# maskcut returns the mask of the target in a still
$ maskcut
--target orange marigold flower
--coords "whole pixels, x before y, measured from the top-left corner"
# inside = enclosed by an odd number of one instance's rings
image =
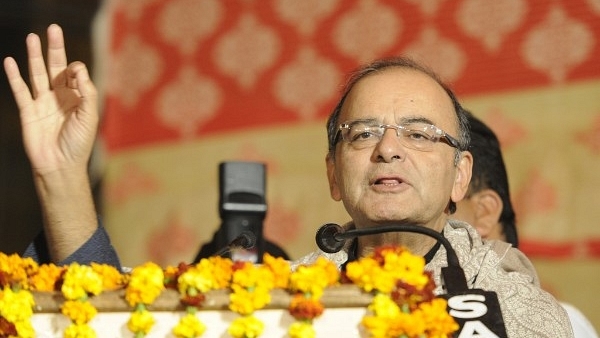
[[[16,254],[7,255],[1,252],[0,253],[0,286],[7,286],[5,285],[13,286],[17,285],[22,288],[29,288],[28,277],[34,273],[38,269],[38,264],[31,258],[22,258]]]
[[[419,307],[423,320],[427,329],[428,336],[435,337],[449,337],[454,332],[459,329],[459,326],[454,319],[447,311],[447,301],[442,298],[436,298],[429,302],[421,303]]]
[[[18,333],[15,324],[0,316],[0,337],[17,337]]]
[[[324,308],[323,304],[319,301],[314,299],[305,297],[301,294],[296,294],[292,299],[289,306],[289,311],[292,316],[297,320],[302,321],[309,321],[320,316],[323,312]]]
[[[215,289],[222,288],[226,288],[229,284],[231,280],[233,272],[233,262],[229,259],[223,257],[217,256],[207,258],[207,261],[212,272],[215,283]],[[201,261],[200,264],[206,264]]]
[[[58,283],[63,277],[64,272],[66,271],[66,267],[62,266],[58,266],[53,264],[42,264],[36,272],[30,277],[30,281],[31,287],[33,291],[44,291],[48,292],[57,290],[59,288]]]

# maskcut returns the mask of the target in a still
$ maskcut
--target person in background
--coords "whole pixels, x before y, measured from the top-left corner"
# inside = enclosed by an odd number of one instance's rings
[[[516,224],[516,216],[511,202],[507,171],[502,155],[500,143],[494,132],[482,121],[469,112],[466,112],[469,120],[471,139],[469,150],[473,156],[472,178],[465,198],[457,203],[457,210],[451,217],[472,224],[485,240],[498,240],[510,243],[514,247],[518,249],[519,245]],[[568,314],[572,325],[575,337],[580,338],[598,338],[597,333],[587,318],[576,308],[570,304],[561,302]]]
[[[457,253],[469,287],[497,293],[508,337],[572,337],[571,325],[565,311],[551,295],[540,288],[533,267],[522,253],[511,247],[494,247],[483,241],[471,225],[448,218],[467,191],[471,176],[472,156],[468,150],[469,134],[467,118],[453,92],[432,72],[409,59],[395,58],[378,60],[362,68],[351,77],[327,124],[329,148],[326,157],[326,166],[332,199],[343,203],[352,221],[346,224],[347,228],[364,228],[397,224],[416,224],[443,234]],[[85,166],[91,154],[91,143],[95,136],[98,120],[96,92],[82,63],[72,63],[67,65],[61,28],[53,24],[48,29],[49,45],[48,70],[44,65],[38,36],[30,35],[27,39],[32,87],[31,93],[20,75],[15,61],[11,57],[4,60],[5,69],[21,114],[27,151],[31,159],[39,188],[41,202],[47,212],[44,228],[51,258],[55,260],[65,259],[85,248],[90,258],[106,249],[101,246],[87,247],[88,241],[105,238],[100,244],[110,246],[110,240],[98,234],[104,232],[98,224],[87,181]],[[384,245],[400,245],[424,258],[437,286],[435,293],[444,294],[440,270],[447,265],[445,249],[434,239],[418,234],[392,232],[350,240],[342,252],[327,254],[319,250],[293,262],[292,267],[313,262],[320,256],[326,257],[342,268],[346,262],[371,253],[376,247]],[[78,200],[60,195],[80,196]],[[50,151],[42,148],[50,142]],[[56,205],[64,199],[69,203]],[[78,235],[74,241],[68,235]]]

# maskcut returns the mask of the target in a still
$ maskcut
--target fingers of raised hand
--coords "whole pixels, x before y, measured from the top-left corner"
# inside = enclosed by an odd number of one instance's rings
[[[16,101],[19,110],[23,110],[26,106],[30,105],[32,101],[32,97],[28,87],[21,75],[17,64],[15,60],[11,57],[7,57],[4,61],[4,67],[8,80],[10,86]]]
[[[27,36],[26,41],[28,56],[30,80],[32,88],[33,97],[37,97],[41,93],[49,90],[49,83],[48,76],[41,48],[41,42],[38,35],[32,33]]]
[[[89,76],[88,71],[84,63],[78,61],[70,64],[67,70],[67,80],[69,88],[77,91],[80,98],[80,112],[89,114],[90,117],[97,118],[97,91]]]
[[[67,60],[65,48],[63,32],[60,26],[53,24],[47,28],[48,46],[48,73],[50,77],[51,85],[54,89],[55,88],[67,85],[67,79],[65,74],[65,70],[67,67]]]
[[[95,86],[91,80],[86,66],[85,64],[79,61],[75,61],[68,66],[67,71],[67,84],[69,88],[78,90],[81,98],[95,98],[97,94]]]

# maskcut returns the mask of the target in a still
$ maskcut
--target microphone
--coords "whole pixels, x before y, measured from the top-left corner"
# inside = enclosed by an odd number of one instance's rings
[[[408,232],[424,234],[435,239],[443,245],[446,251],[448,266],[440,268],[446,289],[446,294],[440,295],[447,300],[449,313],[459,325],[459,329],[454,336],[474,337],[476,333],[486,337],[498,337],[503,338],[507,337],[505,326],[496,292],[479,289],[469,289],[466,280],[465,275],[455,251],[448,240],[440,233],[432,229],[412,224],[398,224],[358,229],[344,230],[340,225],[333,223],[326,223],[316,232],[316,241],[319,248],[326,253],[337,253],[345,246],[346,240],[362,236],[391,232]]]
[[[249,231],[244,231],[236,237],[226,246],[217,251],[213,256],[222,256],[236,249],[249,249],[253,248],[256,244],[257,240],[256,236],[253,232]]]
[[[316,241],[319,248],[323,251],[329,253],[335,253],[340,251],[343,247],[348,239],[367,235],[371,235],[389,232],[411,232],[424,234],[437,240],[443,245],[447,253],[447,258],[449,266],[460,267],[459,261],[454,250],[447,239],[441,233],[426,227],[409,224],[399,224],[361,229],[344,230],[340,225],[333,223],[328,223],[320,227],[316,234]]]
[[[323,251],[329,253],[339,252],[345,244],[346,240],[361,236],[378,234],[388,232],[407,232],[420,233],[426,235],[435,239],[443,245],[446,250],[447,256],[448,266],[442,268],[442,273],[448,292],[460,292],[468,289],[464,272],[457,257],[456,253],[449,242],[441,233],[426,227],[409,224],[399,224],[389,225],[359,229],[344,230],[340,225],[333,223],[328,223],[320,227],[316,234],[316,241],[319,248]]]

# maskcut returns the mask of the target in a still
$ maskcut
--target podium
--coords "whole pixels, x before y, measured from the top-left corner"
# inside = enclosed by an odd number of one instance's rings
[[[324,313],[313,322],[317,337],[368,337],[367,332],[361,332],[360,321],[365,314],[372,297],[353,285],[341,285],[326,289],[321,300],[325,307]],[[135,337],[127,328],[127,322],[131,314],[131,309],[124,300],[124,290],[105,292],[89,300],[98,309],[98,313],[89,324],[100,337]],[[62,337],[62,333],[70,324],[70,320],[60,313],[60,306],[64,300],[60,293],[34,293],[36,308],[31,321],[37,337]],[[208,291],[203,307],[195,314],[208,327],[202,337],[229,337],[227,330],[229,324],[240,315],[227,309],[229,303],[228,292],[224,290]],[[268,307],[257,311],[253,314],[264,323],[265,327],[261,337],[286,337],[288,328],[296,320],[287,312],[291,296],[282,289],[275,289],[271,291],[272,301]],[[174,290],[165,290],[148,309],[157,321],[146,337],[176,337],[170,332],[185,313],[179,299],[179,294]]]

